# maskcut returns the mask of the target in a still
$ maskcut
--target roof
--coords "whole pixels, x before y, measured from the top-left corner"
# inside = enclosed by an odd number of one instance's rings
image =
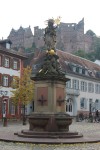
[[[59,56],[59,60],[62,70],[66,72],[66,73],[70,73],[77,74],[82,76],[82,75],[91,78],[89,77],[93,78],[98,79],[100,80],[100,66],[97,64],[93,62],[86,59],[82,58],[78,56],[76,56],[70,53],[59,50],[56,51],[58,56]],[[30,63],[31,66],[35,66],[34,68],[36,69],[33,71],[38,71],[36,70],[40,69],[40,67],[43,62],[45,54],[45,51],[38,51],[38,52],[35,58],[32,59]],[[87,74],[80,74],[77,72],[73,72],[73,69],[71,68],[75,67],[83,69],[87,71]]]
[[[0,44],[7,43],[8,43],[12,44],[11,40],[7,39],[3,40],[0,40]]]
[[[27,56],[23,54],[12,49],[7,49],[4,47],[0,45],[0,53],[1,53],[5,54],[3,53],[14,56],[19,57],[22,59],[27,59]]]

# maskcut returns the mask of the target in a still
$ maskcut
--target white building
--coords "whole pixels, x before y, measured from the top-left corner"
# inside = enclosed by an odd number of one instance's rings
[[[96,109],[100,110],[100,66],[91,61],[88,60],[71,54],[70,53],[66,53],[61,51],[57,51],[58,54],[61,60],[60,60],[62,67],[66,73],[66,77],[67,77],[71,80],[66,83],[66,101],[67,103],[66,108],[67,114],[68,112],[71,116],[75,116],[80,113],[87,114],[91,111],[91,112],[95,112]]]
[[[69,53],[58,50],[57,49],[57,53],[59,57],[59,61],[62,69],[65,73],[66,71],[66,77],[70,79],[71,80],[66,83],[66,112],[70,114],[71,116],[75,116],[80,113],[89,114],[90,111],[94,113],[96,109],[100,110],[100,66],[91,61],[85,59],[71,54]],[[35,57],[33,62],[34,66],[34,71],[38,70],[40,64],[41,65],[42,63],[44,54],[38,52],[37,57]],[[32,62],[31,63],[32,65]]]

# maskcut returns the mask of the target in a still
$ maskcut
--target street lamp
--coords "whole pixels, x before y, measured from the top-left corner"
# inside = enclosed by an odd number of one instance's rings
[[[93,122],[93,118],[94,114],[92,114],[93,112],[94,109],[95,111],[95,102],[91,102],[90,104],[90,108],[89,117],[91,122]]]
[[[4,127],[7,126],[7,118],[6,105],[6,101],[7,100],[3,99],[3,125]],[[2,97],[4,97],[3,95]]]

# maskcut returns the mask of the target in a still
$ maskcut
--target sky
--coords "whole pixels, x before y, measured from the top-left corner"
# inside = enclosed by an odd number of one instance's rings
[[[46,28],[45,21],[53,17],[54,18],[56,19],[59,16],[61,16],[61,22],[68,23],[78,23],[83,17],[85,25],[84,26],[85,32],[90,29],[99,36],[100,36],[100,0],[0,0],[0,39],[6,39],[9,35],[12,28],[13,28],[16,30],[18,30],[21,25],[24,28],[28,27],[30,25],[31,28],[34,35],[34,28],[35,26],[39,26],[41,28]]]

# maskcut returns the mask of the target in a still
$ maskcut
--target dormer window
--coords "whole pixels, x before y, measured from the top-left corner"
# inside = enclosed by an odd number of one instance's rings
[[[85,75],[88,75],[88,70],[85,70]]]
[[[76,67],[76,72],[79,73],[79,67]]]
[[[76,72],[76,66],[73,66],[73,72]]]
[[[10,49],[11,46],[10,43],[6,43],[6,48],[9,49]]]
[[[79,68],[79,73],[82,74],[82,68]]]
[[[85,69],[82,69],[82,74],[86,75],[85,74]]]

